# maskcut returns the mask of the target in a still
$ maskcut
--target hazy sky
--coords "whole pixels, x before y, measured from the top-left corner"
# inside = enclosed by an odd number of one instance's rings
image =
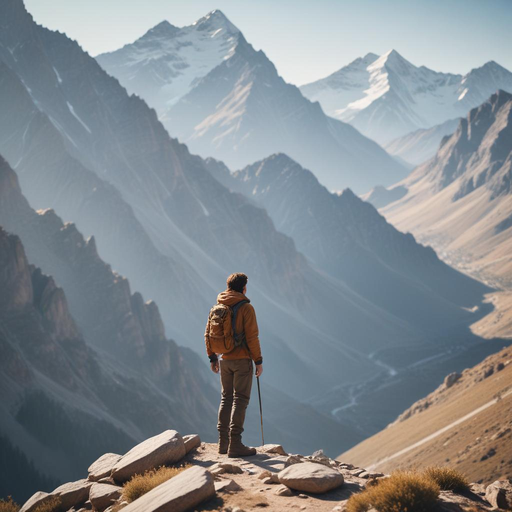
[[[370,52],[381,54],[393,48],[416,65],[425,65],[435,70],[463,73],[492,59],[512,70],[512,0],[136,0],[25,0],[25,5],[37,22],[49,28],[62,31],[77,41],[92,55],[116,49],[134,40],[165,18],[176,26],[188,25],[217,7],[243,32],[247,40],[257,49],[262,49],[273,62],[285,80],[299,85],[324,77],[356,58]]]

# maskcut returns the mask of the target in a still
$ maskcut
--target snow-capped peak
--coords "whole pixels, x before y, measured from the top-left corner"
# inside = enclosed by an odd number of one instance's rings
[[[151,29],[134,43],[125,46],[114,52],[100,55],[96,58],[105,70],[118,78],[130,92],[145,98],[146,102],[160,113],[165,111],[191,90],[195,83],[233,54],[241,36],[240,32],[219,9],[210,12],[192,24],[184,27],[176,27],[167,21],[163,21]]]
[[[412,68],[416,69],[416,67],[408,61],[400,54],[395,50],[391,49],[373,62],[371,65],[372,69],[383,68],[385,67],[387,70],[391,70],[402,73],[407,70]]]
[[[216,9],[211,11],[206,15],[201,18],[192,24],[197,30],[214,31],[224,30],[229,33],[234,34],[240,32],[238,28],[230,22],[228,18],[224,14],[220,9]]]
[[[170,23],[166,20],[164,20],[149,30],[141,39],[167,37],[171,37],[177,33],[180,29]]]

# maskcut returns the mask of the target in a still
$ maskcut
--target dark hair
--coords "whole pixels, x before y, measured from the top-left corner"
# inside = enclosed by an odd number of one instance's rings
[[[243,273],[232,273],[227,279],[227,287],[229,290],[233,290],[238,292],[243,293],[243,290],[247,283],[248,279],[247,275]]]

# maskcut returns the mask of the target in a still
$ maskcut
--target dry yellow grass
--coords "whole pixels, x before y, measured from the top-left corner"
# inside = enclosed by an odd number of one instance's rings
[[[469,483],[464,474],[457,470],[450,467],[432,466],[426,468],[424,471],[424,475],[437,483],[441,490],[462,491],[469,489]]]
[[[20,506],[13,501],[11,497],[10,498],[9,496],[7,500],[0,500],[0,512],[17,512],[20,510]]]
[[[38,506],[34,509],[34,512],[57,512],[60,508],[61,503],[61,499],[58,497],[52,497],[52,498],[43,504]]]
[[[123,491],[123,497],[126,501],[131,502],[137,499],[159,485],[172,478],[190,466],[190,464],[178,467],[170,467],[162,466],[154,470],[146,471],[143,475],[138,474],[134,475],[124,486]]]
[[[361,493],[351,496],[347,504],[346,512],[365,512],[373,507],[382,512],[429,512],[435,510],[440,490],[439,486],[431,479],[420,473],[397,471],[388,478],[380,479],[377,484],[367,488]]]

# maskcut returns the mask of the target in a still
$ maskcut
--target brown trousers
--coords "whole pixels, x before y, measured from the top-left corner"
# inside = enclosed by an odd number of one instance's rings
[[[253,364],[251,359],[238,359],[234,360],[220,360],[221,392],[221,400],[218,417],[218,430],[220,435],[241,436],[243,429],[246,411],[250,398],[253,376]]]

